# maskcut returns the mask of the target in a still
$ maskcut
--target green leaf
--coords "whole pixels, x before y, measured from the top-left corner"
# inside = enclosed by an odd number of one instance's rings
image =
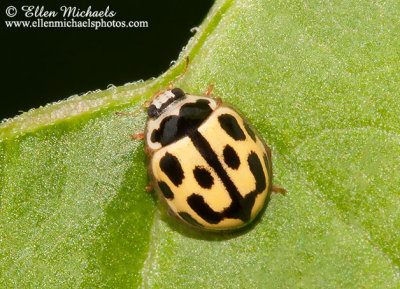
[[[227,1],[217,1],[183,54],[192,58],[188,71],[178,86],[193,94],[201,94],[210,82],[215,84],[214,94],[237,106],[254,125],[272,148],[275,185],[287,188],[286,196],[274,195],[269,205],[255,224],[239,232],[220,234],[203,233],[189,229],[169,216],[154,196],[143,190],[148,182],[143,144],[130,140],[129,134],[144,128],[145,113],[130,117],[114,116],[116,111],[134,111],[157,90],[164,87],[181,72],[185,61],[183,56],[175,67],[157,79],[79,96],[25,113],[0,125],[1,190],[0,243],[0,286],[4,288],[99,288],[400,288],[400,240],[400,81],[399,64],[400,30],[398,1]]]

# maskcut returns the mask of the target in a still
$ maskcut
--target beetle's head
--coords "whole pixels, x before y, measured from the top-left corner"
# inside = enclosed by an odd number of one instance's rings
[[[155,95],[148,108],[147,113],[149,117],[155,119],[162,114],[162,113],[165,109],[166,108],[173,103],[184,98],[185,98],[185,93],[182,89],[178,88],[172,88],[174,89],[166,90],[162,90],[157,93],[157,95]]]

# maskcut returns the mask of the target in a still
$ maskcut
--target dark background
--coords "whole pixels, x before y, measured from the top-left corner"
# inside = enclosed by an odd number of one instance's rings
[[[118,86],[128,82],[156,77],[168,69],[172,60],[176,60],[180,52],[193,34],[189,29],[199,26],[213,4],[213,0],[194,0],[190,1],[178,0],[159,1],[149,0],[119,1],[78,1],[74,2],[32,1],[20,2],[6,0],[1,5],[1,44],[3,52],[0,111],[0,120],[7,117],[12,117],[24,111],[77,94],[97,89],[105,89],[110,83]],[[143,20],[148,22],[149,28],[100,28],[96,30],[89,28],[6,28],[4,20],[27,20],[20,9],[24,5],[32,5],[43,6],[48,10],[58,11],[62,5],[73,6],[85,11],[89,5],[94,10],[103,11],[107,6],[118,14],[110,20],[138,21]],[[19,13],[13,18],[6,17],[5,10],[10,5],[15,6]],[[63,20],[61,17],[53,20]]]

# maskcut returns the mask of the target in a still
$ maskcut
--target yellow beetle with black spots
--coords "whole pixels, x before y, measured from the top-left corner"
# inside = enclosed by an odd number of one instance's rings
[[[149,157],[149,165],[148,170],[152,186],[166,202],[171,212],[187,224],[206,230],[232,230],[250,223],[268,202],[272,190],[284,193],[283,189],[272,187],[272,167],[270,150],[251,125],[231,106],[212,96],[212,85],[202,97],[189,94],[171,84],[167,90],[160,90],[148,105],[148,118],[144,134],[136,134],[134,138],[145,138],[145,151]]]

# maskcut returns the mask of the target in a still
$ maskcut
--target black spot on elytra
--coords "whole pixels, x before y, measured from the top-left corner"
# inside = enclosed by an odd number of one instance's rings
[[[188,223],[195,226],[202,227],[203,227],[203,225],[197,222],[191,215],[186,212],[179,212],[178,214]]]
[[[160,124],[159,129],[155,129],[151,134],[151,142],[159,142],[163,146],[165,146],[184,137],[193,133],[212,112],[212,110],[209,105],[209,100],[201,99],[196,101],[198,102],[185,104],[180,108],[179,116],[175,115],[164,118]]]
[[[192,209],[201,217],[208,222],[210,220],[215,223],[219,223],[224,218],[235,218],[246,222],[250,220],[251,210],[254,204],[255,196],[243,198],[239,192],[236,186],[223,167],[217,156],[206,139],[197,131],[190,136],[190,137],[195,147],[206,161],[210,167],[212,167],[224,185],[231,199],[231,204],[221,212],[215,212],[207,205],[202,196],[192,197]]]
[[[250,171],[254,177],[255,184],[256,188],[242,197],[233,181],[224,169],[216,154],[206,139],[202,136],[200,132],[196,131],[189,136],[194,145],[202,156],[213,169],[220,179],[230,196],[232,202],[223,211],[219,212],[214,211],[206,202],[202,196],[193,193],[187,200],[190,207],[202,218],[210,224],[217,224],[225,218],[241,219],[246,224],[251,218],[251,214],[256,197],[266,189],[266,178],[260,159],[254,151],[250,153],[247,160]]]
[[[179,117],[177,116],[172,116],[164,118],[160,125],[160,128],[158,129],[153,130],[151,136],[151,141],[153,142],[157,142],[161,143],[162,146],[164,146],[171,143],[177,139],[177,129]]]
[[[255,152],[251,152],[248,157],[248,162],[250,170],[253,175],[255,180],[256,186],[255,190],[247,194],[244,199],[241,200],[235,204],[233,202],[224,212],[224,216],[234,218],[239,218],[244,221],[250,220],[251,212],[253,208],[256,196],[264,191],[266,187],[266,181],[265,176],[260,159]]]
[[[222,219],[223,218],[221,213],[217,212],[216,212],[205,202],[203,197],[199,195],[195,194],[191,194],[187,199],[189,206],[202,218],[206,221],[211,224],[215,224],[219,223]]]
[[[248,157],[248,163],[251,171],[255,178],[256,184],[256,188],[255,190],[256,194],[260,193],[265,190],[266,186],[266,180],[264,171],[261,162],[259,158],[255,152],[251,152],[249,156]]]
[[[254,132],[250,126],[245,120],[244,122],[244,126],[248,134],[253,140],[254,142],[256,141],[256,137]]]
[[[158,182],[158,185],[162,192],[165,198],[169,199],[173,199],[174,197],[174,195],[169,186],[164,182]]]
[[[184,177],[184,174],[182,168],[178,159],[174,156],[167,152],[161,159],[160,162],[160,167],[161,169],[168,177],[175,186],[179,186],[182,182]]]
[[[229,135],[235,140],[245,140],[245,135],[241,128],[240,127],[236,119],[236,118],[229,114],[223,114],[218,117],[219,122],[221,126],[226,132]]]
[[[236,152],[230,145],[226,145],[223,151],[224,162],[231,168],[234,169],[238,169],[238,168],[240,164],[240,160]]]
[[[197,165],[193,171],[194,176],[199,185],[204,188],[209,189],[211,188],[214,183],[214,182],[213,178],[211,174],[207,169],[198,166]]]
[[[223,167],[216,153],[215,153],[207,139],[202,136],[200,132],[196,131],[190,137],[194,145],[203,158],[205,159],[207,163],[215,172],[223,183],[231,198],[234,202],[242,198],[242,197],[237,188]]]

